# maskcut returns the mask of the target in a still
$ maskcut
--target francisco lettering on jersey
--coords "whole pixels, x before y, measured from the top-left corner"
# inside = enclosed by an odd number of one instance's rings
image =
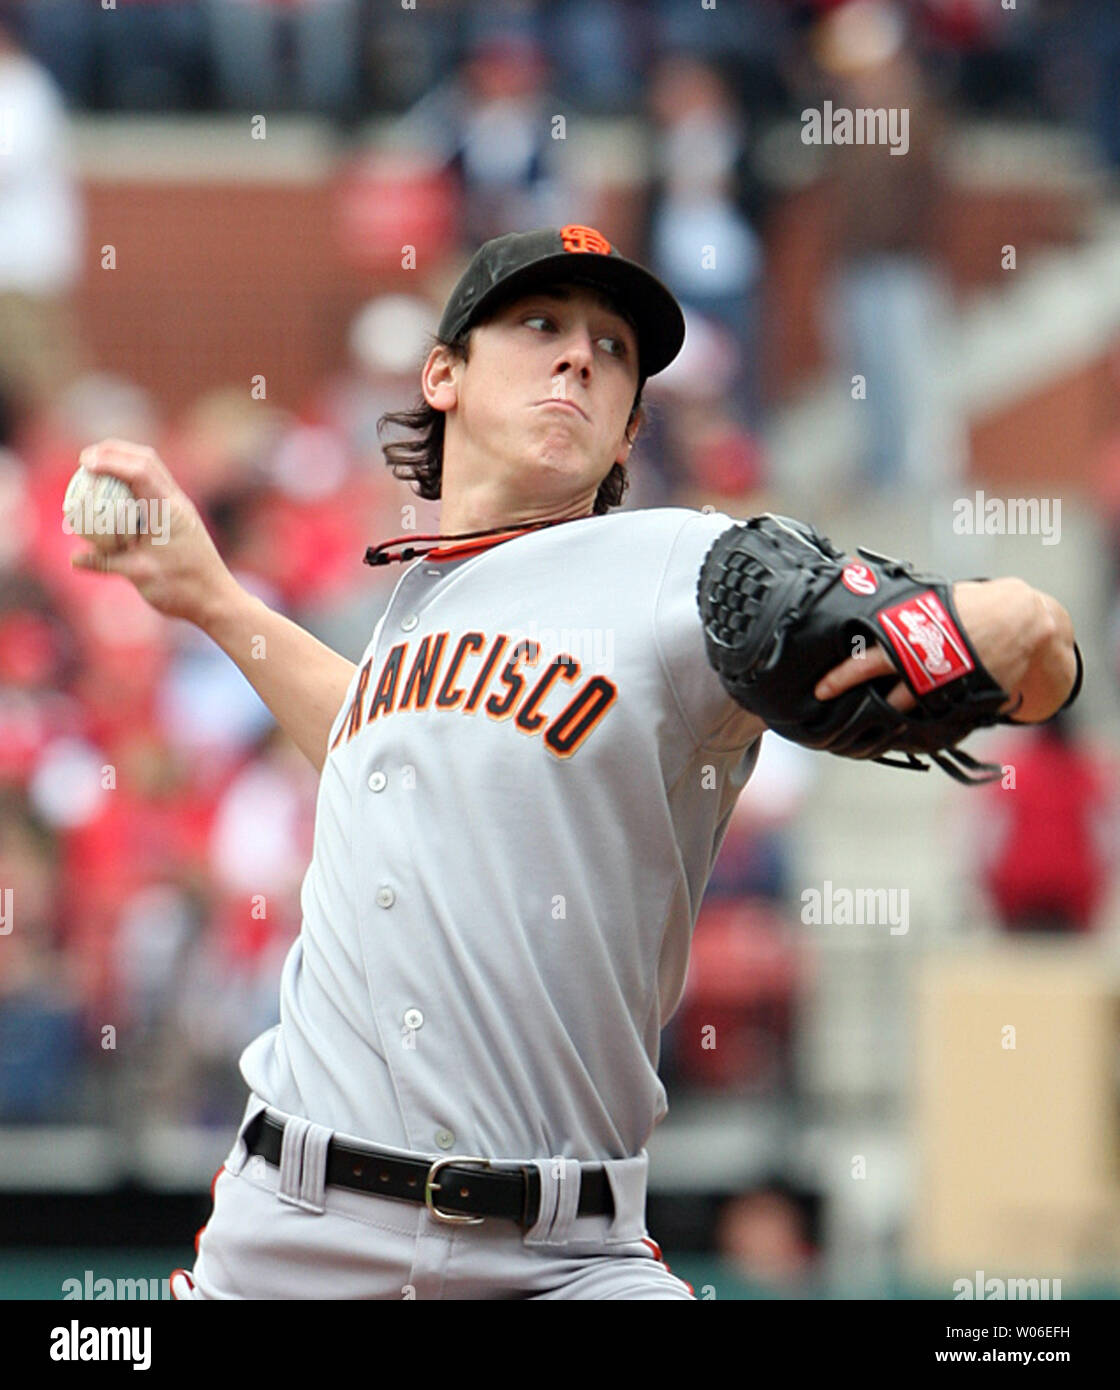
[[[480,712],[495,722],[509,722],[524,735],[540,735],[549,753],[562,760],[571,757],[600,725],[619,697],[617,685],[600,673],[581,679],[581,664],[565,652],[550,659],[534,681],[524,672],[541,666],[541,644],[525,638],[515,643],[502,632],[490,639],[481,631],[467,631],[456,640],[445,631],[424,636],[410,661],[409,642],[392,646],[371,689],[373,656],[360,669],[353,697],[331,744],[331,750],[355,737],[363,727],[391,715],[425,711],[471,715]]]

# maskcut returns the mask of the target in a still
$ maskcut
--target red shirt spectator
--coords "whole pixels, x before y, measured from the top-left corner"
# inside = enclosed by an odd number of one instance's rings
[[[1116,807],[1114,782],[1099,753],[1074,739],[1068,715],[1061,715],[1038,729],[1032,740],[1017,747],[1014,763],[1005,764],[1005,780],[988,789],[983,821],[981,878],[1004,926],[1011,930],[1089,931],[1108,888],[1112,866]]]

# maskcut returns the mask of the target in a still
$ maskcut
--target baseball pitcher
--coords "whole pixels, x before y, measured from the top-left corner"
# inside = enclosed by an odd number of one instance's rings
[[[981,724],[1044,721],[1075,696],[1082,671],[1068,613],[1019,578],[952,583],[870,550],[848,555],[801,521],[770,515],[745,520],[673,507],[619,512],[647,380],[672,362],[684,339],[683,313],[668,289],[591,227],[570,226],[499,237],[480,248],[452,293],[421,375],[419,405],[389,419],[410,433],[385,449],[395,473],[441,504],[439,536],[398,538],[369,549],[366,562],[401,566],[395,588],[356,666],[242,590],[224,565],[194,507],[151,449],[111,439],[84,451],[81,463],[171,507],[171,540],[155,547],[141,534],[115,554],[89,549],[74,564],[127,577],[157,611],[197,623],[237,664],[320,775],[312,859],[302,884],[302,928],[282,970],[279,1023],[249,1045],[240,1062],[249,1097],[190,1270],[175,1272],[179,1298],[690,1299],[645,1228],[646,1140],[667,1109],[657,1070],[660,1034],[681,998],[698,909],[733,807],[755,764],[763,729],[837,755],[925,769],[932,761],[962,782],[993,775],[957,745]]]

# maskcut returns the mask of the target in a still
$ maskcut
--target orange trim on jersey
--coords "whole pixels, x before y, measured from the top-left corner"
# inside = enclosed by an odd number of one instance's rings
[[[425,636],[421,643],[406,681],[401,700],[398,706],[398,712],[410,708],[421,711],[428,707],[445,643],[450,634],[442,632]],[[434,653],[430,650],[434,638],[436,643]],[[419,694],[419,703],[415,697]]]
[[[194,1282],[189,1272],[181,1267],[178,1267],[171,1272],[168,1281],[172,1301],[180,1301],[174,1293],[173,1282],[175,1275],[182,1274],[187,1281],[193,1291],[195,1287]]]
[[[492,537],[463,542],[433,549],[422,558],[438,560],[464,558],[471,554],[479,553],[507,540],[526,533],[537,528],[533,526],[513,528]]]
[[[362,704],[370,676],[372,660],[371,656],[361,669],[355,693],[348,712],[348,719],[344,717],[337,734],[331,744],[331,752],[337,746],[348,727],[347,742],[359,729],[362,716]]]
[[[549,664],[544,673],[521,706],[515,718],[515,726],[528,735],[535,734],[548,719],[547,714],[535,714],[536,707],[543,699],[556,679],[562,674],[569,684],[577,678],[579,669],[573,658],[566,655],[558,655]]]
[[[555,520],[531,522],[497,531],[493,534],[450,536],[446,545],[420,549],[423,543],[441,540],[439,535],[407,535],[387,540],[375,546],[367,547],[365,558],[366,564],[407,563],[420,559],[438,559],[460,558],[483,551],[517,536],[563,524],[568,521],[584,518],[560,518]],[[400,549],[400,554],[392,554],[392,549]]]
[[[507,695],[499,699],[495,693],[484,703],[487,716],[496,722],[502,722],[512,717],[514,709],[528,683],[518,670],[522,662],[532,667],[538,664],[540,653],[540,644],[525,638],[514,649],[513,655],[501,673],[499,678],[509,687]]]
[[[476,631],[472,631],[465,634],[460,638],[435,700],[436,708],[442,710],[453,710],[459,707],[466,694],[465,688],[454,690],[450,688],[457,677],[468,647],[477,653],[485,644],[484,634]]]
[[[579,749],[617,701],[619,692],[616,685],[602,676],[593,676],[589,680],[549,726],[544,735],[544,743],[557,758],[568,759]],[[578,732],[573,741],[560,747],[556,743],[565,725],[575,722]],[[601,692],[605,697],[597,706],[593,706],[587,716],[587,723],[581,727],[577,718],[584,715],[583,706],[591,702]]]
[[[499,634],[495,639],[469,697],[463,707],[464,712],[473,712],[476,707],[493,669],[509,641],[508,635]]]
[[[384,708],[388,713],[392,713],[403,659],[408,647],[408,642],[394,646],[390,651],[382,668],[366,722],[373,722]]]

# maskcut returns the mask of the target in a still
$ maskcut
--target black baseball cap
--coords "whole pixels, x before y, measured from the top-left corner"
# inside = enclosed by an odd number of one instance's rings
[[[632,321],[638,337],[640,375],[643,380],[663,370],[675,358],[683,343],[685,328],[683,312],[674,296],[656,277],[636,263],[623,257],[599,231],[589,227],[572,224],[562,227],[507,234],[484,243],[472,259],[449,297],[437,331],[441,340],[450,342],[500,304],[548,284],[579,283],[603,290]]]

